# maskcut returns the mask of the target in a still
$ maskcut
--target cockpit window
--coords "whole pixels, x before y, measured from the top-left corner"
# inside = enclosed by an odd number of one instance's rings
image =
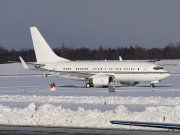
[[[159,66],[157,66],[152,69],[159,70],[164,68],[160,66]]]

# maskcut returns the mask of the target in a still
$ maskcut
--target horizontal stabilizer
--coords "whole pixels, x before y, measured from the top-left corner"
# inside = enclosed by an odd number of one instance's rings
[[[25,69],[29,69],[33,70],[37,69],[35,70],[43,70],[43,68],[42,67],[46,65],[44,64],[42,64],[34,62],[26,62],[21,58],[23,57],[19,57],[22,64]]]

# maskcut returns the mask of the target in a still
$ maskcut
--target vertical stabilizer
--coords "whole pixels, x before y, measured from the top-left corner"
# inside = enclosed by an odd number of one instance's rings
[[[45,40],[40,33],[36,27],[30,27],[31,34],[33,43],[36,56],[37,62],[50,62],[65,61],[70,61],[68,60],[63,58],[56,55],[52,50]]]

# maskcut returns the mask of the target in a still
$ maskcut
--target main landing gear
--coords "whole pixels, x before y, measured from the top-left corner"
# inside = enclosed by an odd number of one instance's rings
[[[86,82],[86,88],[94,87],[94,85],[93,84],[88,82],[87,84]]]
[[[94,87],[92,80],[91,78],[90,80],[88,80],[86,84],[86,88]]]
[[[160,80],[154,80],[156,81],[151,81],[150,86],[151,88],[155,87],[155,84],[160,82]],[[156,77],[156,79],[157,79],[157,78]]]

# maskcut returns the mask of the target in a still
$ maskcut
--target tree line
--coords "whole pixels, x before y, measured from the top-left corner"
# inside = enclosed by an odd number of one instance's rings
[[[130,60],[157,59],[180,59],[180,43],[178,44],[171,43],[169,44],[163,48],[144,48],[138,45],[127,47],[107,48],[100,45],[97,49],[91,49],[84,47],[79,48],[67,47],[66,47],[63,43],[61,47],[55,48],[53,50],[58,56],[71,60],[105,60],[103,59],[110,60],[118,60],[120,55],[124,60]],[[25,61],[30,62],[36,61],[36,59],[34,49],[27,49],[23,48],[19,50],[18,51],[13,49],[9,50],[1,46],[0,47],[0,62],[1,64],[6,63],[9,61],[19,61],[19,56],[21,56]]]

